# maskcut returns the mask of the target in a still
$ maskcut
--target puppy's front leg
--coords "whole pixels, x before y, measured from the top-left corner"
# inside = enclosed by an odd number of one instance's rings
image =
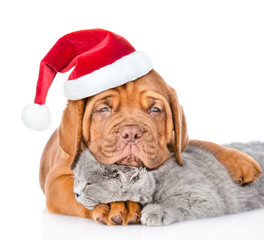
[[[199,147],[213,154],[217,160],[223,164],[227,169],[233,180],[237,183],[245,185],[254,182],[258,178],[262,171],[259,165],[251,156],[236,149],[224,147],[215,143],[198,140],[190,140],[188,144]]]
[[[133,202],[119,202],[107,204],[102,204],[97,206],[92,210],[87,209],[80,203],[75,199],[74,190],[73,192],[74,181],[73,174],[68,165],[64,164],[65,165],[59,165],[53,168],[48,175],[45,186],[46,204],[48,211],[54,213],[89,218],[99,223],[109,225],[118,225],[137,224],[140,219],[140,204]]]
[[[45,185],[46,205],[48,211],[52,213],[69,215],[87,218],[92,218],[92,211],[85,208],[83,205],[76,201],[73,189],[74,181],[72,172],[67,164],[62,164],[51,169],[47,177]]]

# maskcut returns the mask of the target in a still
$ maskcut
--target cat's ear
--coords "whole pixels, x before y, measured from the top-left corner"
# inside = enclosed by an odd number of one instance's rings
[[[131,180],[137,181],[135,180],[139,179],[139,171],[140,170],[136,169],[136,172],[130,177],[129,182],[133,181]]]
[[[121,183],[127,183],[128,181],[128,180],[125,174],[120,170],[118,170],[119,175],[120,177]]]

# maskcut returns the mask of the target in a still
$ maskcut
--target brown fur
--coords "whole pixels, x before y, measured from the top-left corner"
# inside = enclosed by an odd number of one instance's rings
[[[108,205],[100,205],[91,211],[85,208],[75,200],[73,189],[73,170],[79,154],[84,147],[88,147],[98,161],[104,164],[110,164],[117,163],[137,166],[144,165],[149,168],[157,168],[169,158],[172,151],[180,165],[184,165],[180,154],[189,143],[184,112],[178,101],[175,91],[165,83],[159,74],[152,70],[149,74],[134,81],[113,89],[105,91],[94,96],[81,100],[69,101],[63,115],[60,127],[53,133],[44,150],[40,168],[40,184],[46,196],[47,209],[51,212],[90,218],[98,222],[109,225],[135,223],[139,222],[140,216],[140,206],[136,203],[131,202],[123,203],[112,203]],[[256,162],[247,155],[232,149],[228,149],[216,144],[196,140],[190,143],[198,145],[213,153],[227,168],[235,181],[239,179],[240,183],[251,182],[259,176],[261,170]],[[143,135],[135,145],[129,146],[122,141],[119,133],[126,127],[136,127]],[[161,111],[157,112],[151,111],[152,107],[158,107]],[[100,111],[106,107],[108,111]]]

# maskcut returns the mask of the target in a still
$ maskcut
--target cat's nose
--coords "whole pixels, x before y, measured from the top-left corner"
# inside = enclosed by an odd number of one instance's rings
[[[75,197],[78,198],[80,195],[77,193],[75,193]]]

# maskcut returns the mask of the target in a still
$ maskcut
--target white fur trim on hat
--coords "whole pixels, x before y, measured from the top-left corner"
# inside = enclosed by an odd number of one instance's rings
[[[85,98],[94,95],[98,93],[115,87],[120,86],[128,82],[136,79],[147,74],[153,68],[153,64],[147,55],[143,52],[137,51],[125,56],[111,64],[103,67],[91,73],[78,78],[74,80],[67,80],[64,85],[64,93],[66,97],[71,100],[76,100]]]
[[[34,130],[36,130],[41,131],[46,129],[50,126],[51,122],[51,115],[49,109],[46,105],[41,105],[37,104],[33,103],[35,104],[29,104],[23,109],[22,116],[21,116],[23,121],[26,126]]]

